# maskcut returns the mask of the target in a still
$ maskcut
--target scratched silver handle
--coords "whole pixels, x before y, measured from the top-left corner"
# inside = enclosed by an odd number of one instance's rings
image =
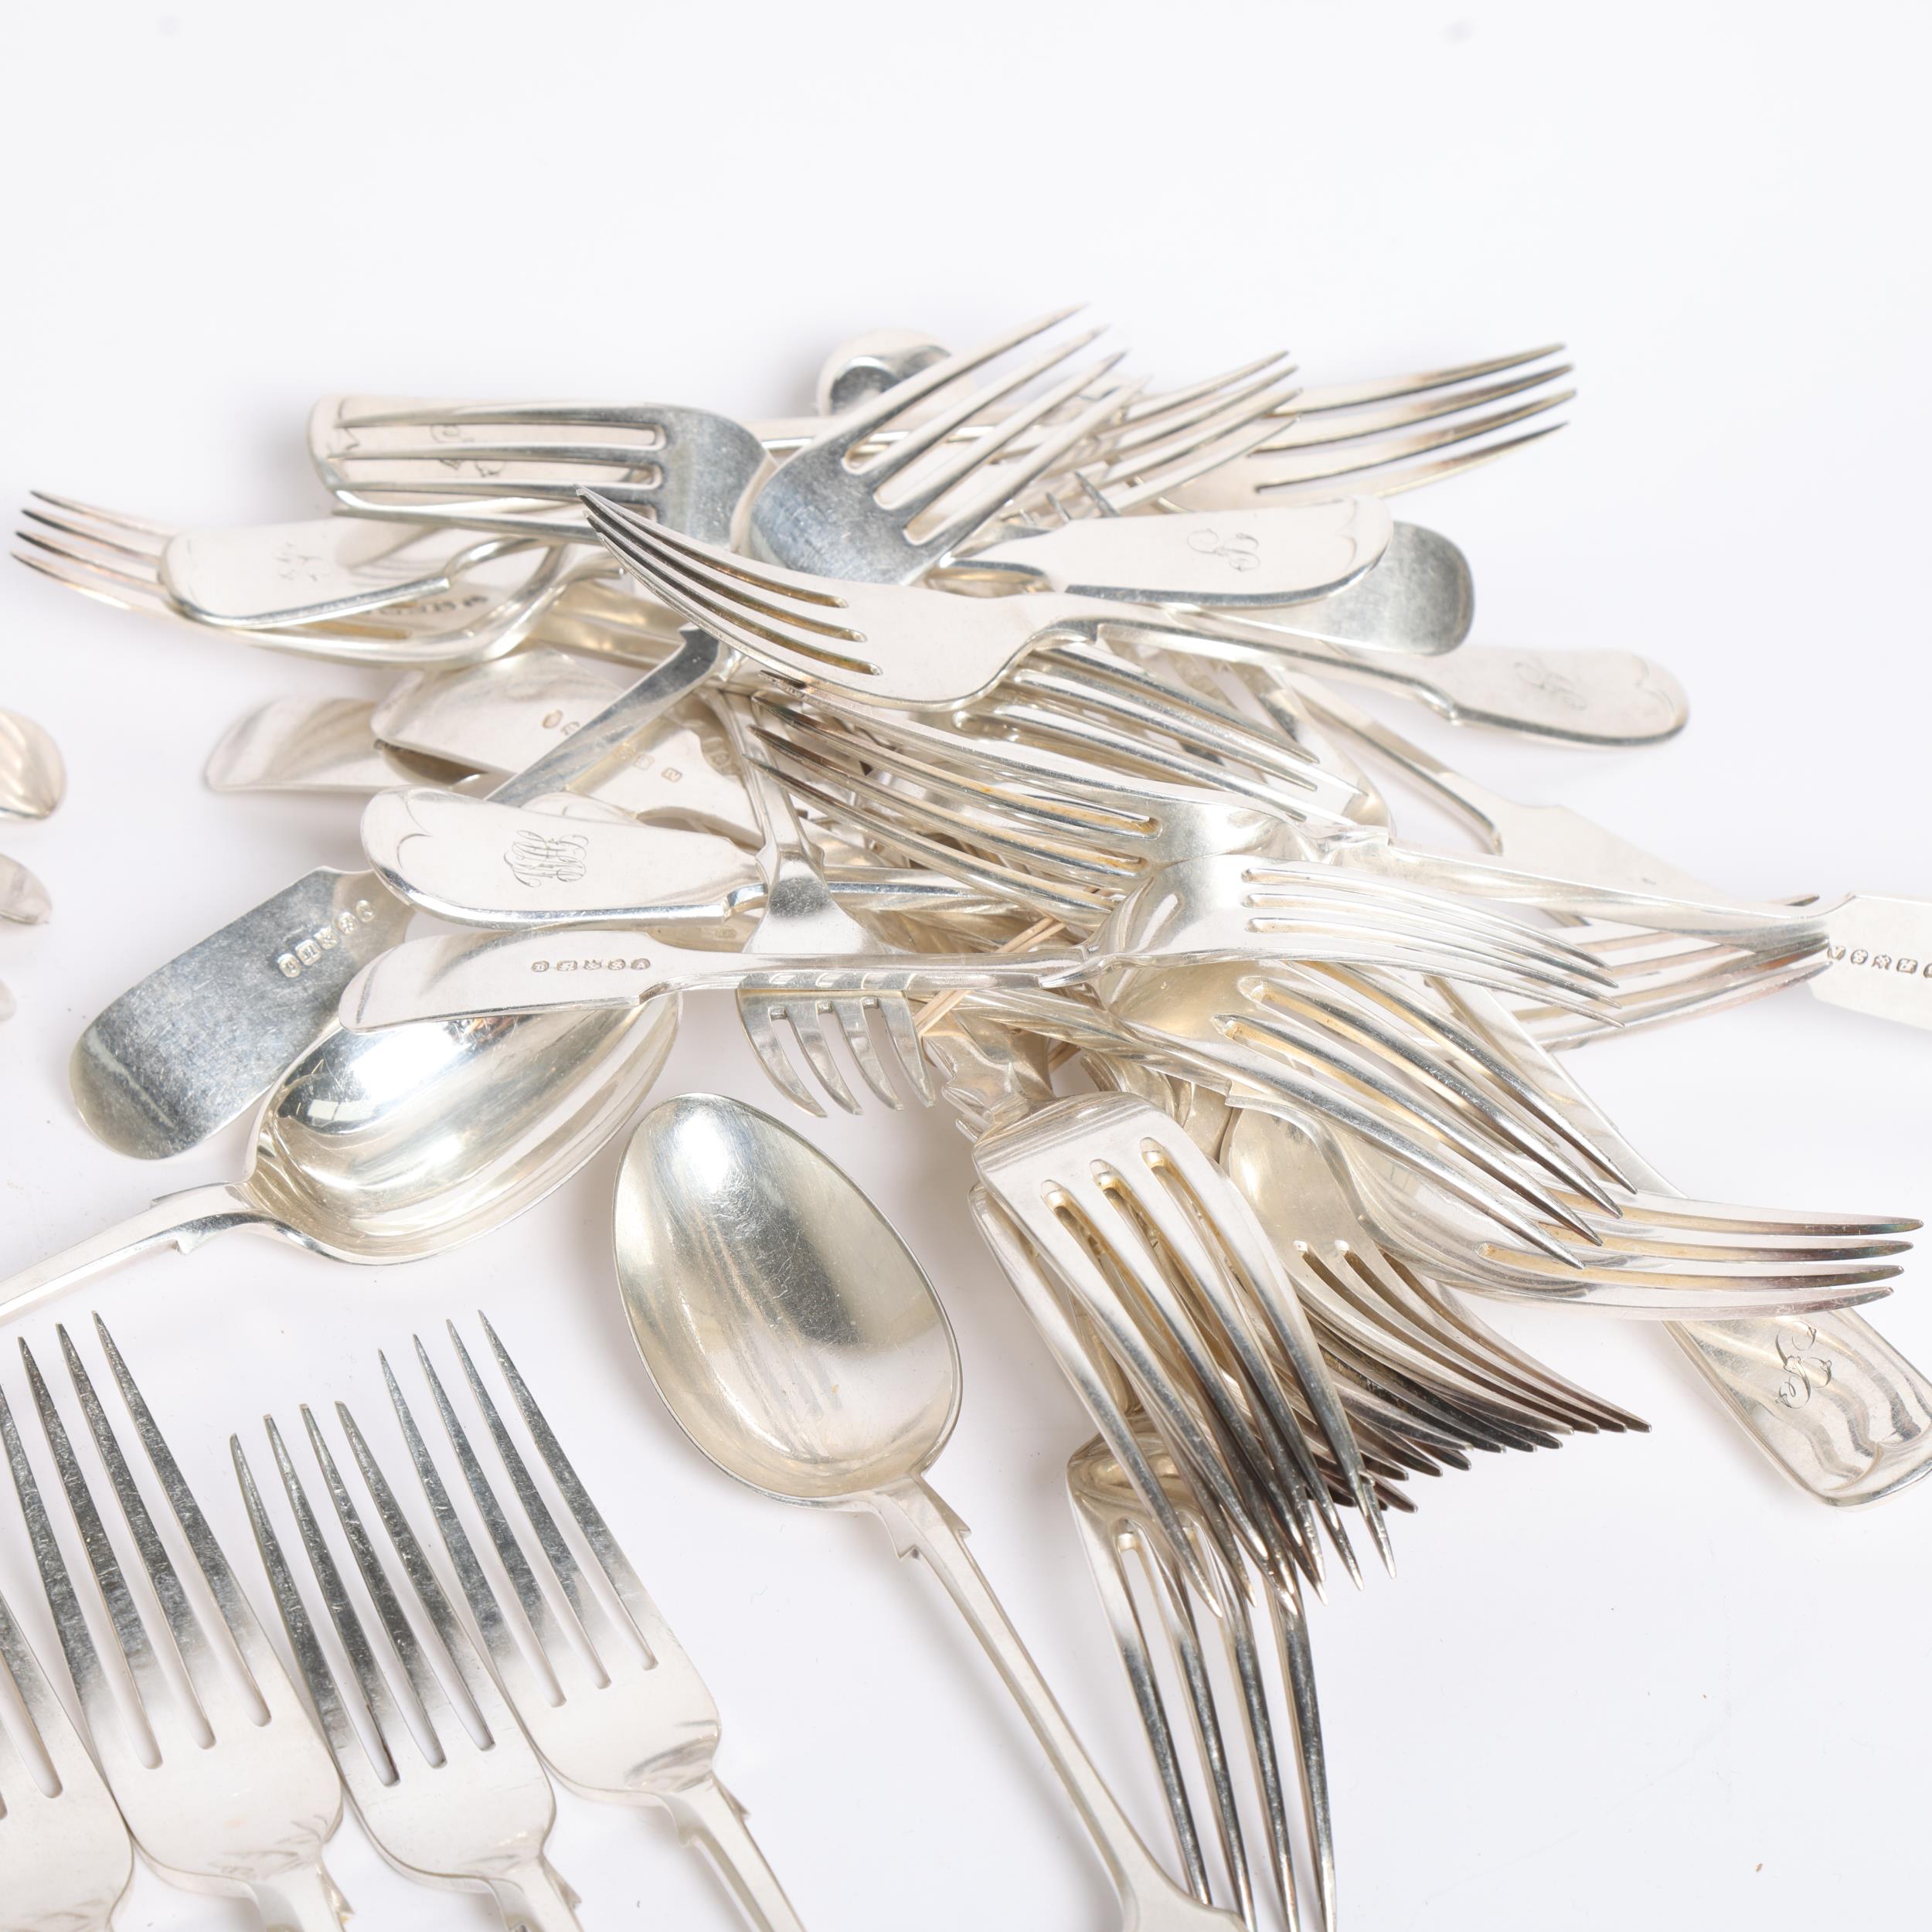
[[[1668,1329],[1748,1432],[1791,1479],[1822,1502],[1839,1508],[1865,1506],[1896,1494],[1932,1468],[1932,1383],[1856,1313],[1822,1311],[1802,1316],[1668,1324]]]

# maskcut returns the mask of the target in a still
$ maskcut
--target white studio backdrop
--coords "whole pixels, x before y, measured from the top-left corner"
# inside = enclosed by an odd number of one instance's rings
[[[1421,368],[1564,338],[1580,366],[1570,427],[1533,451],[1398,505],[1462,544],[1478,573],[1479,639],[1654,655],[1691,691],[1692,722],[1666,747],[1599,756],[1459,732],[1398,706],[1402,726],[1512,795],[1572,805],[1739,891],[1932,890],[1926,837],[1927,330],[1922,9],[1528,5],[1464,5],[777,9],[190,5],[13,10],[0,32],[11,275],[0,330],[0,499],[46,488],[176,523],[266,522],[317,513],[301,430],[321,392],[674,399],[750,416],[800,409],[832,343],[889,322],[966,344],[1060,301],[1085,298],[1156,376],[1178,379],[1290,345],[1313,382]],[[1583,1315],[1507,1308],[1498,1325],[1655,1426],[1415,1485],[1424,1508],[1396,1526],[1402,1572],[1314,1611],[1347,1924],[1365,1932],[1900,1922],[1923,1898],[1932,1486],[1866,1515],[1835,1515],[1781,1485],[1658,1334]],[[360,1273],[252,1239],[148,1259],[12,1326],[49,1363],[57,1321],[109,1321],[231,1553],[257,1584],[226,1440],[339,1396],[379,1422],[376,1353],[481,1307],[496,1321],[724,1713],[721,1764],[808,1923],[838,1932],[1104,1927],[1104,1886],[1022,1726],[937,1592],[865,1522],[788,1510],[731,1486],[677,1437],[634,1359],[608,1260],[613,1151],[516,1224],[430,1264]],[[0,1268],[12,1269],[168,1190],[237,1172],[243,1134],[145,1169],[94,1144],[68,1103],[66,1057],[85,1021],[141,973],[311,866],[353,858],[352,802],[211,795],[200,765],[232,719],[275,696],[374,693],[381,681],[102,609],[9,566],[0,574],[0,699],[55,733],[71,771],[60,815],[0,835],[56,896],[49,926],[0,931],[0,971],[20,1005],[0,1035]],[[968,1223],[966,1145],[944,1118],[867,1116],[814,1129],[925,1258],[961,1337],[966,1405],[938,1480],[1064,1700],[1152,1831],[1151,1781],[1066,1518],[1060,1473],[1084,1426]],[[1826,1008],[1804,995],[1588,1052],[1587,1082],[1663,1172],[1713,1199],[1932,1209],[1932,1039]],[[565,1798],[552,1855],[583,1896],[586,1927],[724,1927],[730,1910],[663,1824]],[[349,1826],[329,1858],[367,1927],[482,1927],[485,1902],[404,1886]],[[658,1094],[716,1088],[778,1110],[726,1008],[692,1005]],[[189,1897],[143,1872],[119,1921],[129,1932],[247,1925],[240,1904]],[[15,1510],[0,1485],[0,1584],[47,1658],[55,1648]],[[1932,1360],[1927,1265],[1914,1263],[1875,1319],[1910,1355]],[[10,1335],[0,1390],[26,1399]]]

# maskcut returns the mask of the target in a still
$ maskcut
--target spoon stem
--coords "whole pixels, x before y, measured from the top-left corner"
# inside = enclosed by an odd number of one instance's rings
[[[802,1923],[747,1825],[743,1809],[734,1796],[713,1776],[661,1798],[675,1825],[681,1842],[699,1848],[711,1862],[748,1923],[760,1932],[803,1932]]]
[[[1233,1927],[1234,1919],[1199,1903],[1174,1884],[1148,1849],[1087,1753],[966,1544],[964,1525],[923,1480],[915,1478],[872,1493],[866,1500],[892,1535],[900,1556],[918,1556],[940,1580],[972,1629],[1022,1709],[1083,1821],[1122,1901],[1125,1927]]]
[[[342,1932],[352,1910],[326,1870],[317,1862],[294,1866],[270,1879],[254,1883],[249,1888],[267,1932]]]
[[[9,1318],[68,1288],[148,1250],[172,1244],[185,1253],[217,1234],[247,1225],[278,1226],[236,1187],[226,1183],[208,1185],[164,1196],[145,1210],[0,1281],[0,1308]]]

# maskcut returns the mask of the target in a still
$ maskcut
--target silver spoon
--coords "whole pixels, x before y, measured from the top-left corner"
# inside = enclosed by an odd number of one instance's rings
[[[637,1128],[620,1172],[616,1205],[617,1267],[634,1335],[658,1392],[691,1440],[725,1472],[771,1496],[810,1506],[871,1511],[885,1524],[900,1555],[920,1556],[946,1588],[1004,1679],[1066,1789],[1115,1885],[1126,1932],[1236,1932],[1235,1918],[1199,1903],[1171,1880],[1148,1850],[1090,1758],[966,1546],[964,1526],[923,1479],[950,1435],[960,1401],[960,1361],[947,1318],[919,1265],[859,1188],[798,1136],[762,1113],[717,1096],[689,1095],[657,1107]]]
[[[420,1025],[386,1036],[331,1032],[287,1069],[260,1107],[247,1168],[239,1181],[199,1186],[162,1197],[145,1211],[0,1282],[0,1308],[10,1315],[145,1251],[171,1244],[185,1252],[233,1228],[254,1227],[341,1262],[385,1267],[427,1257],[494,1228],[551,1192],[606,1142],[639,1102],[668,1057],[678,1023],[675,1001],[659,1001],[619,1017]]]
[[[0,709],[0,817],[36,820],[49,817],[64,795],[66,778],[64,765],[56,745],[42,727],[17,713]]]
[[[4,855],[0,855],[0,920],[24,924],[43,924],[50,915],[51,905],[46,888],[26,866]]]

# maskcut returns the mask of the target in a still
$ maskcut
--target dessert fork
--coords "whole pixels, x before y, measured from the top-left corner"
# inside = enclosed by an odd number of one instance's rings
[[[512,1526],[421,1341],[414,1348],[451,1444],[519,1608],[511,1611],[483,1569],[386,1358],[383,1375],[405,1440],[499,1683],[546,1763],[568,1787],[592,1799],[666,1808],[682,1842],[702,1851],[758,1932],[800,1932],[798,1917],[746,1825],[743,1808],[714,1774],[720,1723],[709,1693],[626,1558],[492,1327],[478,1317],[499,1371],[558,1494],[587,1546],[612,1600],[596,1588],[544,1499],[512,1434],[453,1323],[448,1332],[464,1376],[522,1510],[528,1533]],[[561,1591],[568,1608],[554,1606],[539,1572]]]
[[[132,1848],[125,1825],[104,1781],[15,1622],[3,1596],[0,1597],[0,1665],[12,1682],[24,1723],[17,1741],[0,1716],[0,1932],[106,1932],[132,1876]],[[43,1757],[53,1778],[48,1784],[33,1763]]]
[[[273,1417],[264,1418],[268,1439],[311,1567],[355,1681],[345,1693],[331,1667],[237,1437],[230,1437],[231,1454],[264,1566],[335,1764],[364,1826],[384,1857],[406,1876],[432,1886],[490,1892],[509,1932],[577,1932],[576,1896],[549,1865],[544,1848],[554,1819],[554,1797],[541,1763],[465,1631],[346,1406],[337,1404],[337,1415],[381,1521],[434,1636],[425,1641],[409,1616],[311,1412],[301,1411],[311,1447],[383,1634],[381,1655],[369,1638]]]
[[[752,561],[651,524],[588,492],[584,501],[591,522],[616,555],[654,596],[791,683],[831,686],[870,702],[917,707],[952,706],[985,692],[1032,649],[1071,629],[1227,661],[1312,664],[1331,674],[1377,684],[1430,704],[1457,721],[1482,722],[1580,743],[1641,743],[1672,735],[1688,715],[1681,693],[1665,674],[1643,658],[1619,651],[1544,654],[1465,647],[1441,660],[1369,655],[1285,630],[1198,612],[1174,617],[1105,599],[1049,593],[1000,597],[958,597],[913,586],[848,583]]]
[[[97,1316],[95,1332],[217,1619],[205,1616],[152,1518],[82,1360],[63,1327],[56,1330],[70,1377],[166,1631],[161,1634],[142,1607],[100,1515],[46,1382],[24,1341],[20,1349],[29,1388],[97,1587],[90,1617],[56,1539],[10,1410],[0,1396],[0,1430],[23,1514],[96,1759],[138,1845],[168,1878],[192,1889],[251,1897],[267,1932],[337,1932],[349,1909],[321,1861],[341,1816],[341,1784],[307,1706],[282,1668],[111,1335]],[[124,1670],[97,1651],[90,1624],[110,1617]]]

